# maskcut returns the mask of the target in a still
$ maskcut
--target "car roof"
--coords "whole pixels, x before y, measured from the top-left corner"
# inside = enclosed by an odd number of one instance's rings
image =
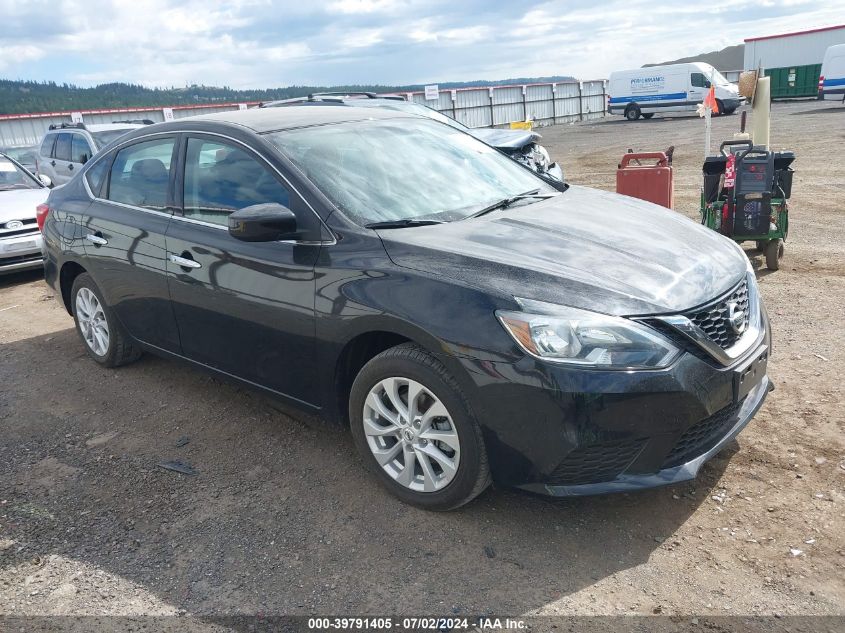
[[[221,112],[213,114],[201,115],[179,119],[180,123],[204,121],[235,124],[252,129],[256,134],[280,130],[353,121],[378,120],[396,118],[420,118],[411,114],[406,114],[397,110],[357,107],[346,104],[333,104],[322,107],[302,106],[293,105],[286,107],[260,108]]]
[[[87,131],[95,132],[117,130],[134,129],[146,127],[144,124],[124,123],[111,123],[109,124],[94,124],[86,125]]]

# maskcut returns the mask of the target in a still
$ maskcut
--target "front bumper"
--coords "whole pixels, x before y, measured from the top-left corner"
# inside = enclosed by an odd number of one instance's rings
[[[9,273],[24,270],[39,268],[43,266],[42,245],[42,235],[38,232],[4,238],[0,239],[0,274]]]
[[[461,359],[474,384],[472,404],[481,425],[495,482],[553,496],[585,495],[637,490],[693,479],[705,462],[715,455],[747,425],[763,403],[772,386],[762,364],[747,394],[738,393],[736,375],[738,368],[768,357],[770,346],[768,320],[762,312],[764,328],[759,342],[731,367],[723,367],[699,351],[689,350],[665,370],[633,371],[579,370],[526,357],[515,363]]]
[[[775,388],[767,375],[760,384],[749,394],[736,413],[730,417],[726,425],[728,429],[724,435],[720,432],[705,445],[712,444],[712,448],[679,465],[662,469],[655,473],[635,474],[621,473],[612,480],[603,482],[568,485],[544,484],[525,484],[521,488],[534,492],[555,496],[577,496],[634,491],[678,483],[694,479],[703,465],[710,459],[716,455],[740,433],[751,420],[762,405],[768,392]]]

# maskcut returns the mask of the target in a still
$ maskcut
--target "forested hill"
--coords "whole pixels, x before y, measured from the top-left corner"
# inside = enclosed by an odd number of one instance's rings
[[[390,86],[384,85],[318,86],[292,86],[280,88],[251,90],[235,90],[230,88],[193,85],[185,88],[147,88],[139,85],[120,83],[104,84],[89,88],[51,82],[41,82],[0,79],[0,114],[58,111],[70,111],[106,108],[179,105],[273,100],[303,96],[313,92],[328,91],[369,91],[377,93],[423,90],[423,85]],[[573,78],[566,76],[519,78],[494,81],[481,80],[440,84],[440,89],[481,86],[566,81]]]

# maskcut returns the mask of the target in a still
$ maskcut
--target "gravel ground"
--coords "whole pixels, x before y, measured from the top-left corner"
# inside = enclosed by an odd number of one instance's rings
[[[845,441],[843,437],[843,315],[845,311],[845,164],[836,149],[844,142],[843,107],[813,102],[774,105],[772,146],[797,151],[790,237],[782,270],[757,273],[774,327],[774,352],[769,367],[777,389],[739,440],[708,464],[695,482],[641,493],[557,501],[494,488],[460,511],[439,515],[404,506],[377,486],[360,464],[347,431],[289,412],[260,395],[173,362],[150,357],[120,370],[103,370],[88,359],[68,317],[36,273],[0,278],[0,604],[0,615],[337,614],[552,614],[845,615]],[[698,118],[677,116],[630,123],[620,119],[543,129],[544,141],[571,181],[612,190],[615,166],[626,147],[651,151],[675,145],[676,210],[696,217],[704,125]],[[738,127],[739,115],[714,120],[714,139],[726,138]],[[189,477],[156,466],[175,458],[190,463],[199,474]],[[761,265],[759,252],[748,251],[756,267]]]

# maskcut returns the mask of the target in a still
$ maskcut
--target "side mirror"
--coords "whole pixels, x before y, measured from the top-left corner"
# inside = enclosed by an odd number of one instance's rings
[[[47,175],[43,174],[39,174],[38,177],[39,180],[45,187],[52,188],[53,185],[52,181]]]
[[[228,216],[228,233],[237,239],[248,242],[263,242],[285,240],[298,238],[295,214],[290,209],[278,203],[266,203],[249,206],[234,212]]]
[[[89,157],[87,153],[83,153],[80,157],[80,163],[84,165],[89,159]]]

